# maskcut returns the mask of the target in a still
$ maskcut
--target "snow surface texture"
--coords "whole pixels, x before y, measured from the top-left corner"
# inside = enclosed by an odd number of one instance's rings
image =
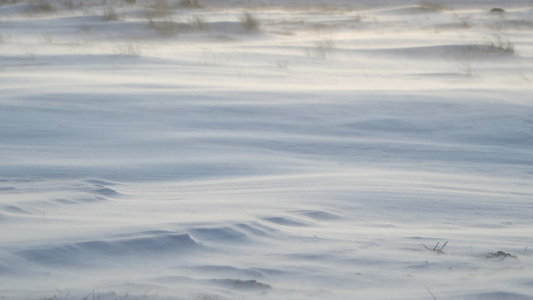
[[[529,1],[302,1],[261,0],[237,1],[208,0],[190,1],[13,1],[0,1],[0,299],[521,299],[533,299],[533,3]]]

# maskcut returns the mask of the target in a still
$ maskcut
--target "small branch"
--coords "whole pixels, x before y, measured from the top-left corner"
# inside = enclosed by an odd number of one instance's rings
[[[423,244],[420,244],[423,246],[428,250],[435,252],[439,254],[447,254],[441,250],[447,245],[448,241],[446,241],[443,245],[443,246],[439,248],[439,246],[440,242],[436,242],[438,243],[432,248],[430,248]]]
[[[446,241],[440,249],[440,250],[442,253],[442,249],[447,245],[448,241]]]
[[[514,255],[509,254],[511,253],[507,253],[502,251],[498,251],[494,253],[491,252],[486,258],[494,258],[501,257],[501,260],[503,260],[508,257],[510,257],[518,261],[520,260]]]
[[[434,300],[438,300],[433,294],[430,289],[426,286],[426,288],[427,290]]]

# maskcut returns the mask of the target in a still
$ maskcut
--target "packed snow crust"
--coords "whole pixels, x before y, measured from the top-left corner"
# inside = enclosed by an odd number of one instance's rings
[[[0,299],[201,299],[205,300],[226,299],[533,299],[533,3],[529,1],[441,0],[437,1],[377,0],[292,1],[270,0],[226,1],[0,0]]]

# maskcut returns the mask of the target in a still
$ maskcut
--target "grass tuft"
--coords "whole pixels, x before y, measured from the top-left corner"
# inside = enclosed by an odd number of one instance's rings
[[[0,0],[0,5],[15,4],[19,2],[19,0]]]
[[[515,51],[514,43],[508,39],[507,38],[503,38],[499,35],[495,35],[492,40],[488,42],[488,45],[495,48],[507,53],[514,53]]]
[[[113,51],[116,55],[126,56],[129,57],[141,57],[143,53],[142,49],[139,45],[133,44],[122,44],[114,46]]]
[[[315,41],[315,46],[314,52],[315,56],[323,58],[326,58],[329,52],[331,52],[335,47],[335,42],[331,39],[325,39],[327,40],[323,40]]]
[[[502,37],[499,35],[493,35],[492,38],[487,39],[477,44],[472,44],[468,45],[469,49],[475,46],[481,46],[485,52],[490,53],[506,53],[513,54],[515,51],[514,43],[507,38]]]
[[[183,7],[192,8],[203,8],[203,6],[199,4],[198,0],[182,0],[179,5]]]
[[[449,10],[449,8],[441,4],[432,2],[422,1],[424,2],[419,3],[418,6],[421,10],[428,12],[438,12],[445,11]]]
[[[66,8],[71,10],[75,8],[75,4],[71,1],[73,0],[64,0],[63,2],[63,6]]]
[[[105,9],[102,18],[103,21],[117,21],[119,20],[119,16],[118,16],[113,8],[114,7],[109,7]]]
[[[56,9],[49,1],[45,0],[33,0],[29,2],[29,5],[32,12],[52,12],[56,10]]]
[[[247,12],[242,15],[240,19],[241,25],[245,31],[258,31],[260,27],[260,21],[254,17],[249,13]]]
[[[149,19],[158,18],[164,18],[170,16],[174,13],[174,9],[167,0],[159,0],[155,1],[151,1],[151,3],[149,6],[150,10],[148,13],[148,17]]]
[[[491,9],[490,12],[492,13],[501,14],[505,12],[505,10],[501,8],[497,7],[495,7]]]
[[[209,26],[208,27],[208,23],[205,20],[205,19],[199,16],[195,16],[195,17],[190,18],[188,23],[189,23],[192,28],[199,30],[207,30]]]
[[[459,62],[457,65],[457,67],[461,74],[462,74],[469,77],[473,75],[472,70],[471,64],[469,60],[464,60],[466,61]]]

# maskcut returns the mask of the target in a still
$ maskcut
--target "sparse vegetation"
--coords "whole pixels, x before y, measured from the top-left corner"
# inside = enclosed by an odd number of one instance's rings
[[[201,30],[205,30],[208,28],[208,24],[205,20],[205,19],[199,16],[196,16],[189,19],[189,23],[194,29]]]
[[[364,15],[360,12],[356,12],[354,19],[354,20],[358,22],[362,22],[364,17]]]
[[[315,46],[312,50],[307,49],[307,55],[310,56],[314,56],[322,58],[326,58],[329,52],[331,52],[335,47],[335,42],[331,39],[325,39],[327,40],[323,40],[315,41]]]
[[[457,64],[457,67],[462,74],[466,76],[472,76],[472,69],[470,60],[466,60]]]
[[[422,1],[424,2],[419,3],[418,7],[422,10],[425,11],[432,12],[444,11],[449,10],[449,8],[441,4],[432,2]]]
[[[37,58],[37,54],[35,48],[25,45],[19,45],[20,53],[22,53],[23,57],[24,57],[30,60],[34,60]]]
[[[143,52],[142,49],[139,45],[135,44],[121,44],[119,45],[114,46],[113,51],[116,55],[118,55],[130,57],[141,57]]]
[[[279,59],[277,62],[277,66],[280,68],[284,69],[288,68],[289,64],[289,63],[288,59],[284,58],[285,59]]]
[[[180,6],[184,7],[193,8],[201,8],[203,7],[199,4],[198,0],[183,0],[180,2]]]
[[[102,18],[103,21],[115,21],[119,20],[119,17],[115,11],[113,7],[107,7],[104,11]]]
[[[481,51],[490,54],[513,54],[515,51],[514,43],[510,40],[499,35],[493,35],[492,37],[483,39],[482,41],[467,44],[466,52],[477,51]]]
[[[505,12],[505,10],[501,8],[495,7],[496,8],[492,8],[490,11],[491,13],[495,13],[500,14]]]
[[[467,19],[462,19],[459,25],[459,27],[463,29],[467,29],[471,28],[471,26]]]
[[[487,44],[492,47],[493,47],[507,53],[513,53],[515,52],[514,43],[509,40],[498,35],[494,35],[492,40],[490,40]]]
[[[33,0],[29,2],[29,5],[32,12],[52,12],[56,10],[54,6],[49,2],[46,0]]]
[[[222,300],[222,298],[216,295],[203,294],[199,294],[194,297],[194,300]]]
[[[179,26],[177,23],[170,20],[158,21],[153,21],[151,18],[149,21],[148,27],[157,31],[160,35],[165,36],[171,36],[177,34],[179,31]]]
[[[210,51],[204,51],[200,59],[199,60],[199,64],[203,66],[217,66],[221,64],[223,60],[224,60],[228,59],[223,55],[214,53]]]
[[[74,9],[75,7],[74,2],[73,4],[72,0],[66,0],[64,1],[63,2],[63,6],[68,9]]]
[[[493,35],[491,39],[487,39],[481,44],[485,46],[486,46],[489,51],[492,52],[498,52],[511,53],[511,54],[515,52],[514,43],[512,43],[509,39],[502,37],[499,35]]]
[[[0,0],[0,5],[2,5],[13,4],[18,3],[19,0]]]
[[[253,17],[250,13],[246,12],[241,16],[240,20],[242,27],[245,31],[255,31],[259,30],[260,26],[260,21]]]
[[[147,16],[149,19],[160,18],[168,17],[174,13],[174,9],[167,0],[157,0],[152,2],[149,6],[149,12],[147,12]]]
[[[54,41],[53,40],[52,36],[49,34],[44,34],[42,38],[43,43],[49,44],[53,44]]]

